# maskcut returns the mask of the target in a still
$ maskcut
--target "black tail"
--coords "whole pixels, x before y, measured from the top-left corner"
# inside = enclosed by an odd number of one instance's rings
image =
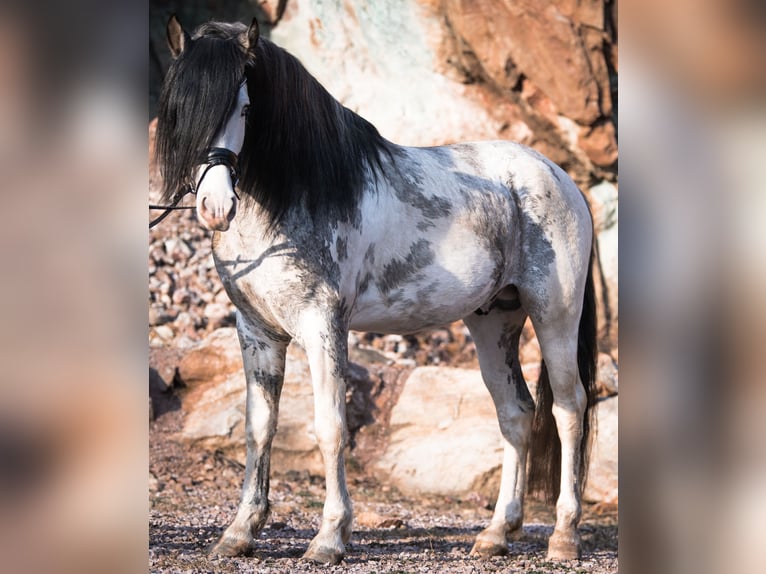
[[[545,362],[543,360],[537,387],[537,402],[533,422],[529,453],[528,491],[531,495],[540,497],[550,503],[555,502],[559,493],[561,464],[561,445],[552,411],[553,398]],[[597,334],[596,304],[593,271],[596,246],[594,237],[590,258],[578,334],[578,370],[588,398],[583,423],[583,435],[580,447],[580,471],[576,481],[581,495],[587,475],[592,432],[595,428],[594,406],[596,397]]]

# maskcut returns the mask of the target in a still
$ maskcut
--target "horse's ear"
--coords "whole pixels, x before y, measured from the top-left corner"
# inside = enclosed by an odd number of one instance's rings
[[[260,37],[259,26],[257,19],[253,18],[252,22],[248,30],[247,35],[247,46],[246,46],[248,50],[253,50],[256,46]]]
[[[169,20],[166,28],[168,44],[173,58],[177,58],[188,45],[191,39],[189,34],[182,27],[175,14],[173,14]]]

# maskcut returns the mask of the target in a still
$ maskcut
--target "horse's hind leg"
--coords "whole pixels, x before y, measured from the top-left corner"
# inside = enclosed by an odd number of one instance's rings
[[[561,458],[559,484],[555,485],[557,465],[549,466],[553,470],[544,478],[546,494],[553,495],[557,486],[559,494],[556,505],[556,524],[548,546],[548,558],[565,560],[579,558],[581,550],[580,539],[577,528],[581,515],[580,495],[585,471],[582,445],[586,443],[584,422],[588,399],[578,368],[578,333],[581,305],[565,305],[554,289],[549,289],[550,300],[544,305],[531,305],[530,315],[542,352],[545,369],[538,385],[542,388],[549,383],[552,396],[552,405],[541,405],[542,399],[538,398],[538,411],[551,410],[553,417],[546,426],[554,421],[561,447]],[[551,456],[551,444],[536,444],[533,438],[531,464],[535,464],[535,457]],[[582,301],[581,295],[572,299]],[[521,293],[524,301],[528,293]]]
[[[507,542],[521,530],[523,519],[523,504],[526,476],[526,461],[534,409],[534,404],[522,375],[518,355],[519,338],[526,318],[525,312],[520,308],[515,288],[509,287],[500,294],[496,306],[485,315],[473,315],[464,319],[475,342],[483,379],[495,404],[500,428],[505,441],[500,490],[491,524],[478,535],[471,554],[482,557],[507,554],[508,550]]]

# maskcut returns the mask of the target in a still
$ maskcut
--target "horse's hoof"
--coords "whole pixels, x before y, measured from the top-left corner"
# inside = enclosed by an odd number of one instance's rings
[[[230,557],[243,556],[252,556],[255,551],[255,542],[253,539],[247,540],[238,539],[226,537],[222,537],[219,541],[210,547],[209,552],[210,555]]]
[[[569,536],[561,536],[554,533],[549,540],[548,548],[547,559],[552,561],[577,560],[581,558],[581,547],[579,535]]]
[[[331,548],[325,547],[316,548],[310,547],[303,556],[303,560],[319,564],[330,565],[337,565],[342,561],[344,556],[343,553]]]
[[[505,543],[500,544],[495,542],[477,540],[474,545],[469,555],[481,559],[487,559],[496,556],[504,556],[508,554],[509,550],[507,544]]]

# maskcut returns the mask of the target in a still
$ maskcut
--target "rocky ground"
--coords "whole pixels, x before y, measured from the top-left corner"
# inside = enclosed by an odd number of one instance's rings
[[[468,556],[474,537],[491,517],[491,507],[486,499],[469,495],[462,499],[442,497],[406,497],[384,484],[379,484],[371,477],[351,472],[349,482],[355,510],[354,534],[343,563],[334,567],[322,567],[302,562],[300,557],[318,528],[324,497],[323,480],[304,473],[289,473],[271,478],[272,516],[261,534],[259,548],[255,556],[239,558],[214,558],[207,555],[206,550],[234,515],[242,478],[242,469],[239,464],[217,453],[182,445],[173,438],[180,428],[184,413],[179,409],[165,413],[152,423],[150,431],[150,571],[158,573],[249,572],[279,573],[298,572],[397,573],[432,572],[480,573],[487,572],[571,572],[612,573],[618,571],[616,506],[586,505],[582,527],[584,556],[581,561],[550,563],[545,560],[546,538],[551,534],[554,517],[552,508],[529,502],[523,536],[511,544],[510,556],[480,562]]]

